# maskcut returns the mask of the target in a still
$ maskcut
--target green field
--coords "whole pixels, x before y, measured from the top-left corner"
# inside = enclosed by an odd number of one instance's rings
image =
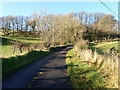
[[[16,49],[16,51],[14,55],[13,52],[12,45],[8,42],[11,41],[18,41],[26,43],[39,43],[40,42],[39,38],[25,37],[17,37],[7,36],[3,36],[5,37],[0,37],[2,40],[2,44],[1,42],[2,46],[1,44],[0,48],[2,48],[2,53],[0,57],[9,57],[17,55],[23,55],[28,52],[26,50],[25,49],[23,53],[20,53],[19,49]]]
[[[17,37],[13,36],[15,37],[11,36],[4,36],[3,38],[9,39],[22,42],[29,43],[39,43],[40,42],[40,38],[27,37]],[[4,41],[3,40],[3,42],[4,42]]]
[[[115,47],[118,51],[120,47],[118,49],[118,44],[119,42],[117,40],[116,42],[112,42],[100,43],[93,47],[98,48],[99,48],[103,51],[106,52],[113,47]]]
[[[96,65],[86,63],[82,63],[79,61],[85,60],[86,57],[82,56],[82,57],[77,57],[75,53],[75,49],[73,48],[72,50],[68,51],[67,56],[66,54],[67,59],[66,57],[66,63],[68,67],[68,69],[67,67],[69,73],[71,82],[72,82],[73,88],[102,88],[106,87],[111,88],[113,87],[109,85],[107,86],[106,80],[108,80],[108,79],[107,75],[108,76],[107,72],[103,74],[101,74],[101,73]],[[103,55],[105,55],[105,51],[106,53],[110,48],[115,47],[118,51],[118,42],[105,42],[107,43],[102,43],[90,44],[89,48],[93,50],[98,49],[96,50],[98,54]],[[88,56],[89,58],[90,54],[88,51]],[[101,56],[99,57],[97,58],[99,58],[103,57]],[[83,55],[85,54],[84,52]],[[93,59],[92,57],[91,60]],[[80,54],[82,55],[82,53]]]
[[[107,54],[105,53],[109,52],[110,49],[114,47],[116,47],[114,48],[120,52],[120,46],[119,45],[120,41],[116,41],[114,42],[109,42],[95,43],[91,43],[89,44],[89,48],[93,50],[93,51],[96,50],[97,52],[98,53],[102,55]],[[120,53],[117,54],[120,55]]]

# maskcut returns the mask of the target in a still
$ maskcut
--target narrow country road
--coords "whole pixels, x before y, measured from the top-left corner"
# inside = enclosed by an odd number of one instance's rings
[[[70,47],[63,48],[54,52],[55,53],[52,53],[41,59],[29,65],[23,69],[19,71],[5,80],[3,82],[3,88],[25,88],[29,87],[34,88],[71,88],[71,87],[68,74],[67,73],[65,60],[67,51],[71,49],[72,47],[73,46],[68,46]]]

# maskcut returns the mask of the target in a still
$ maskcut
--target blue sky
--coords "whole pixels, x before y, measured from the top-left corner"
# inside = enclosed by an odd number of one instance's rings
[[[75,13],[82,11],[93,13],[96,12],[111,14],[117,19],[117,17],[104,6],[99,2],[3,2],[5,3],[1,2],[0,1],[0,5],[2,6],[2,13],[0,15],[1,16],[13,15],[14,16],[20,15],[24,16],[28,16],[32,15],[32,13],[46,10],[47,14],[67,14],[71,12],[77,12]],[[109,8],[117,14],[118,14],[118,3],[116,2],[104,2]]]

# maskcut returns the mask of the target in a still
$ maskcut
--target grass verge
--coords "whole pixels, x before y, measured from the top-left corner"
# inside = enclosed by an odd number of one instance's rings
[[[105,78],[101,75],[100,74],[97,70],[99,69],[96,67],[94,67],[86,63],[81,63],[79,58],[75,57],[74,53],[74,49],[73,49],[69,51],[66,56],[67,56],[66,61],[68,68],[67,67],[68,71],[68,74],[69,72],[71,82],[73,86],[73,88],[102,88],[104,85],[105,79],[107,78]]]

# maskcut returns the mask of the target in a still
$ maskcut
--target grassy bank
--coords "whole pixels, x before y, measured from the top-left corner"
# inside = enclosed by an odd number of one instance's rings
[[[116,42],[105,42],[107,43],[103,43],[93,44],[95,43],[89,44],[88,48],[87,49],[86,45],[82,48],[80,48],[84,46],[78,44],[71,50],[67,53],[66,57],[66,62],[68,66],[68,70],[73,87],[74,88],[117,88],[118,86],[118,60],[117,56],[106,56],[106,54],[105,54],[110,48],[115,47],[117,50],[118,43]],[[106,49],[105,47],[106,45]]]
[[[19,56],[19,55],[14,57],[6,58],[2,58],[2,67],[3,65],[2,70],[3,78],[5,78],[15,72],[29,64],[38,59],[48,54],[49,53],[51,52],[49,51],[50,52],[45,51],[47,52],[41,51],[33,51],[24,55]]]
[[[76,57],[75,57],[74,53],[74,49],[70,50],[67,54],[67,57],[66,62],[68,66],[68,70],[70,77],[71,83],[72,81],[73,88],[102,88],[104,86],[105,80],[107,78],[105,78],[101,75],[100,74],[97,70],[99,69],[96,67],[92,67],[94,66],[87,64],[89,63],[85,63],[79,62],[83,59],[80,59]]]

